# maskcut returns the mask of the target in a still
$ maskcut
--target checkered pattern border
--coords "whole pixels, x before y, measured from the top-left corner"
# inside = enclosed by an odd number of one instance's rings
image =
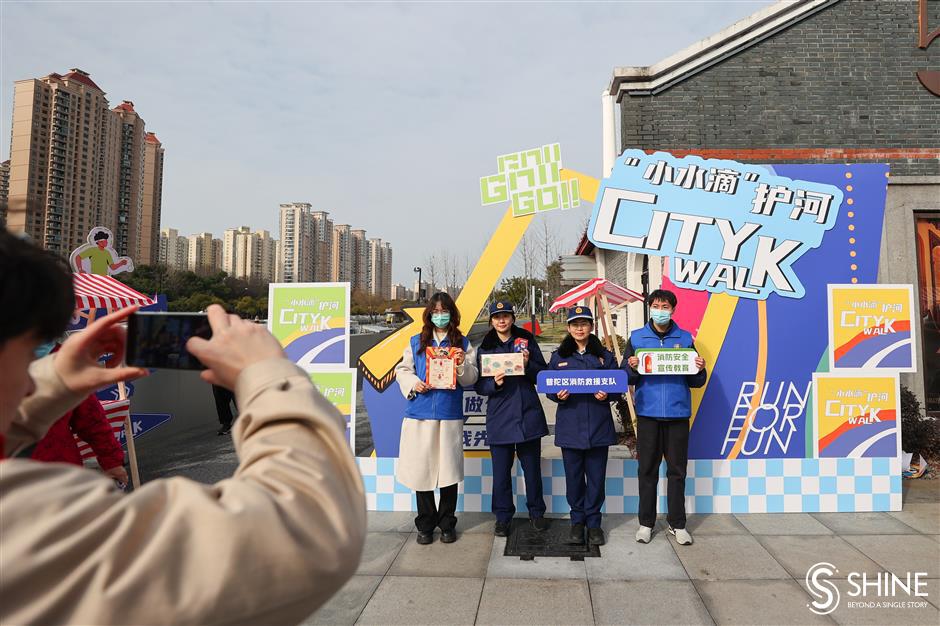
[[[761,513],[894,511],[901,510],[902,483],[899,459],[883,458],[825,459],[705,460],[689,460],[686,487],[686,505],[688,513]],[[412,491],[395,480],[396,458],[358,457],[357,461],[363,477],[368,509],[376,511],[415,511],[416,505]],[[605,513],[636,513],[638,504],[637,462],[631,459],[610,459],[607,468]],[[490,458],[465,458],[465,480],[459,486],[458,511],[491,511],[492,465]],[[561,459],[541,459],[543,490],[548,513],[567,513],[569,509],[566,498],[564,467]],[[516,510],[525,511],[525,489],[521,466],[516,462],[515,469]],[[664,464],[660,471],[658,510],[666,511],[666,488]]]

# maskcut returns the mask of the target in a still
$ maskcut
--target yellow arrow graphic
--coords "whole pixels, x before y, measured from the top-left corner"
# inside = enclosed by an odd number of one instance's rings
[[[460,330],[467,334],[474,323],[476,315],[484,305],[532,220],[534,215],[514,217],[510,206],[495,230],[456,302],[462,316]],[[404,311],[413,320],[387,337],[364,353],[359,360],[359,368],[365,378],[380,392],[384,391],[394,379],[394,368],[401,359],[405,347],[412,336],[421,332],[423,308],[409,308]],[[563,180],[578,179],[581,196],[586,202],[593,202],[599,187],[599,180],[577,172],[562,169],[561,176]]]

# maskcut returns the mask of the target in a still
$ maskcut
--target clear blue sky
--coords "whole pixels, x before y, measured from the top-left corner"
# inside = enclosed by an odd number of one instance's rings
[[[449,247],[459,258],[478,256],[505,208],[480,206],[478,177],[495,171],[495,155],[560,141],[565,166],[597,176],[601,166],[601,95],[615,66],[649,65],[771,3],[765,0],[712,2],[349,4],[327,3],[2,3],[0,35],[0,136],[9,138],[13,81],[81,67],[106,92],[112,106],[128,98],[166,148],[162,224],[187,234],[244,225],[277,231],[277,207],[280,202],[303,201],[394,245],[394,282],[413,283],[412,266],[422,264],[428,251]],[[565,253],[570,253],[591,207],[545,216]],[[8,159],[9,143],[4,140],[0,154]],[[517,262],[508,273],[522,271]]]

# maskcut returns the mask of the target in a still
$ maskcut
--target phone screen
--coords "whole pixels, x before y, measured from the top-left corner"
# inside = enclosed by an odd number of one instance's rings
[[[213,335],[206,314],[187,313],[138,312],[129,317],[126,360],[128,365],[151,368],[199,370],[204,368],[200,361],[186,350],[186,343],[190,337],[196,336],[208,339]]]

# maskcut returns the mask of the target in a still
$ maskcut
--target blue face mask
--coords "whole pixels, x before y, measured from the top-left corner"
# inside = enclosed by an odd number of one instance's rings
[[[42,358],[50,353],[54,348],[57,342],[53,341],[49,341],[39,345],[34,349],[35,358],[38,359]]]
[[[658,325],[663,326],[667,325],[671,319],[672,311],[659,309],[651,309],[650,316],[653,322]]]
[[[433,313],[431,316],[431,320],[434,325],[438,328],[442,329],[447,327],[450,321],[451,316],[449,312],[445,312],[443,313]]]

